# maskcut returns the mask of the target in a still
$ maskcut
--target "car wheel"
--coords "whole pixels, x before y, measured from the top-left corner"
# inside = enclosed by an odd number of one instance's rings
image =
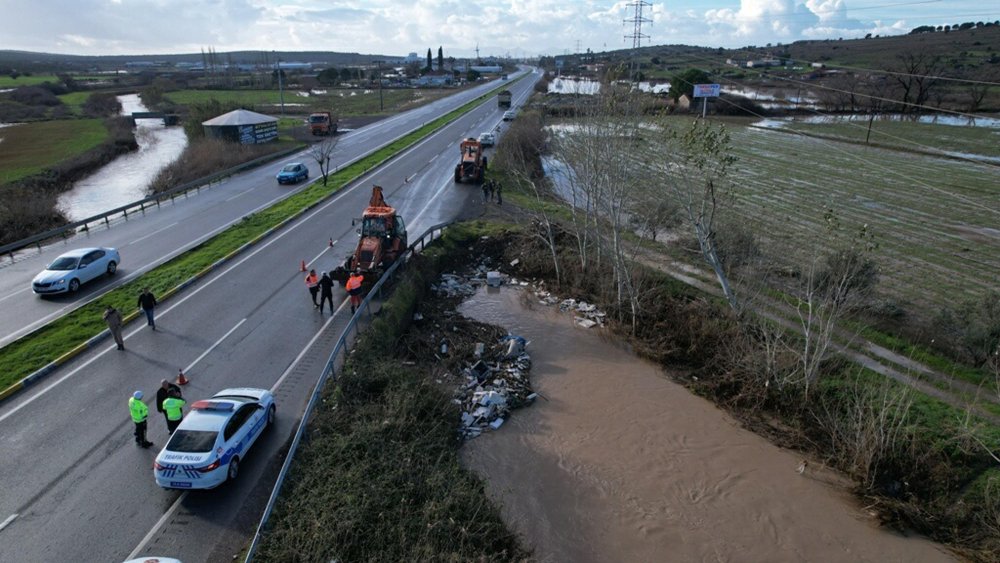
[[[71,279],[68,286],[68,290],[70,293],[74,293],[79,290],[80,284],[80,283],[78,279]]]
[[[268,409],[266,426],[270,426],[274,424],[276,413],[276,408],[273,404]]]
[[[239,471],[239,458],[235,455],[230,462],[228,466],[227,479],[231,481],[236,479],[238,475]]]
[[[108,263],[107,270],[108,275],[113,275],[115,274],[117,270],[117,266],[116,262],[112,261]]]

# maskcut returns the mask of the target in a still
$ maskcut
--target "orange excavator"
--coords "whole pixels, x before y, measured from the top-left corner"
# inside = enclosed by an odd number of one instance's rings
[[[358,231],[360,238],[354,253],[348,256],[343,265],[336,268],[330,275],[344,286],[351,272],[360,268],[366,283],[372,283],[378,280],[382,273],[398,259],[407,248],[407,235],[404,222],[393,207],[389,206],[384,200],[382,187],[375,185],[372,189],[372,195],[361,219],[361,227]]]
[[[481,143],[477,140],[471,137],[462,141],[460,145],[461,155],[461,161],[455,168],[454,174],[455,182],[460,183],[467,181],[479,184],[484,181],[485,173],[487,166],[487,158],[483,153],[483,148]]]

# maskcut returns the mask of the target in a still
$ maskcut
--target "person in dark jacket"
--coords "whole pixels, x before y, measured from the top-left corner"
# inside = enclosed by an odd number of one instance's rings
[[[156,328],[155,325],[154,312],[157,302],[155,297],[148,287],[143,289],[138,299],[138,307],[145,313],[147,320],[147,325],[150,326],[155,332]]]
[[[333,300],[333,281],[329,276],[327,272],[323,272],[319,282],[321,296],[319,309],[322,315],[325,302],[329,302],[331,314],[334,313]]]
[[[163,414],[169,426],[169,420],[166,416],[166,413],[163,407],[163,402],[169,397],[172,392],[177,394],[178,397],[181,397],[181,388],[165,379],[162,379],[160,388],[157,391],[156,400],[155,402],[157,410]]]

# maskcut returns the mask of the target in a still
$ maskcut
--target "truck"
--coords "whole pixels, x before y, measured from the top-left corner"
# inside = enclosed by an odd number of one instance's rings
[[[461,160],[455,167],[454,177],[456,183],[469,182],[480,184],[484,181],[485,173],[488,163],[487,158],[483,153],[483,147],[481,142],[474,138],[470,137],[460,142]]]
[[[373,185],[372,194],[360,220],[361,226],[358,230],[359,240],[354,252],[347,257],[341,266],[337,267],[330,275],[344,287],[351,272],[357,269],[363,274],[365,283],[374,283],[406,250],[408,246],[406,229],[402,217],[396,214],[396,210],[385,202],[382,186]],[[357,220],[351,223],[356,224]]]
[[[508,90],[504,90],[498,93],[498,107],[502,109],[506,109],[511,107],[512,93]]]
[[[324,136],[336,134],[338,126],[337,121],[333,116],[331,112],[315,112],[310,114],[308,121],[311,133],[315,136],[319,135]]]

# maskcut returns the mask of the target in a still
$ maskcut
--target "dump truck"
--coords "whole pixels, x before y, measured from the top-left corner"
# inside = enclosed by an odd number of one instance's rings
[[[504,90],[498,93],[498,107],[504,109],[511,107],[512,93],[508,90]]]
[[[353,253],[346,258],[343,264],[331,272],[331,277],[344,286],[352,271],[359,268],[365,279],[365,283],[375,283],[388,267],[392,265],[405,251],[408,245],[406,229],[402,218],[396,214],[396,210],[385,202],[382,187],[374,184],[369,202],[360,220],[361,226],[358,230],[360,237],[356,248]],[[356,219],[352,224],[358,224]]]
[[[460,142],[461,157],[461,161],[456,165],[454,175],[456,183],[469,182],[480,184],[484,181],[485,172],[488,164],[487,158],[483,153],[483,147],[481,142],[474,138],[470,137]]]
[[[308,121],[311,133],[315,136],[320,135],[324,136],[336,134],[338,125],[331,112],[316,112],[309,115]]]

